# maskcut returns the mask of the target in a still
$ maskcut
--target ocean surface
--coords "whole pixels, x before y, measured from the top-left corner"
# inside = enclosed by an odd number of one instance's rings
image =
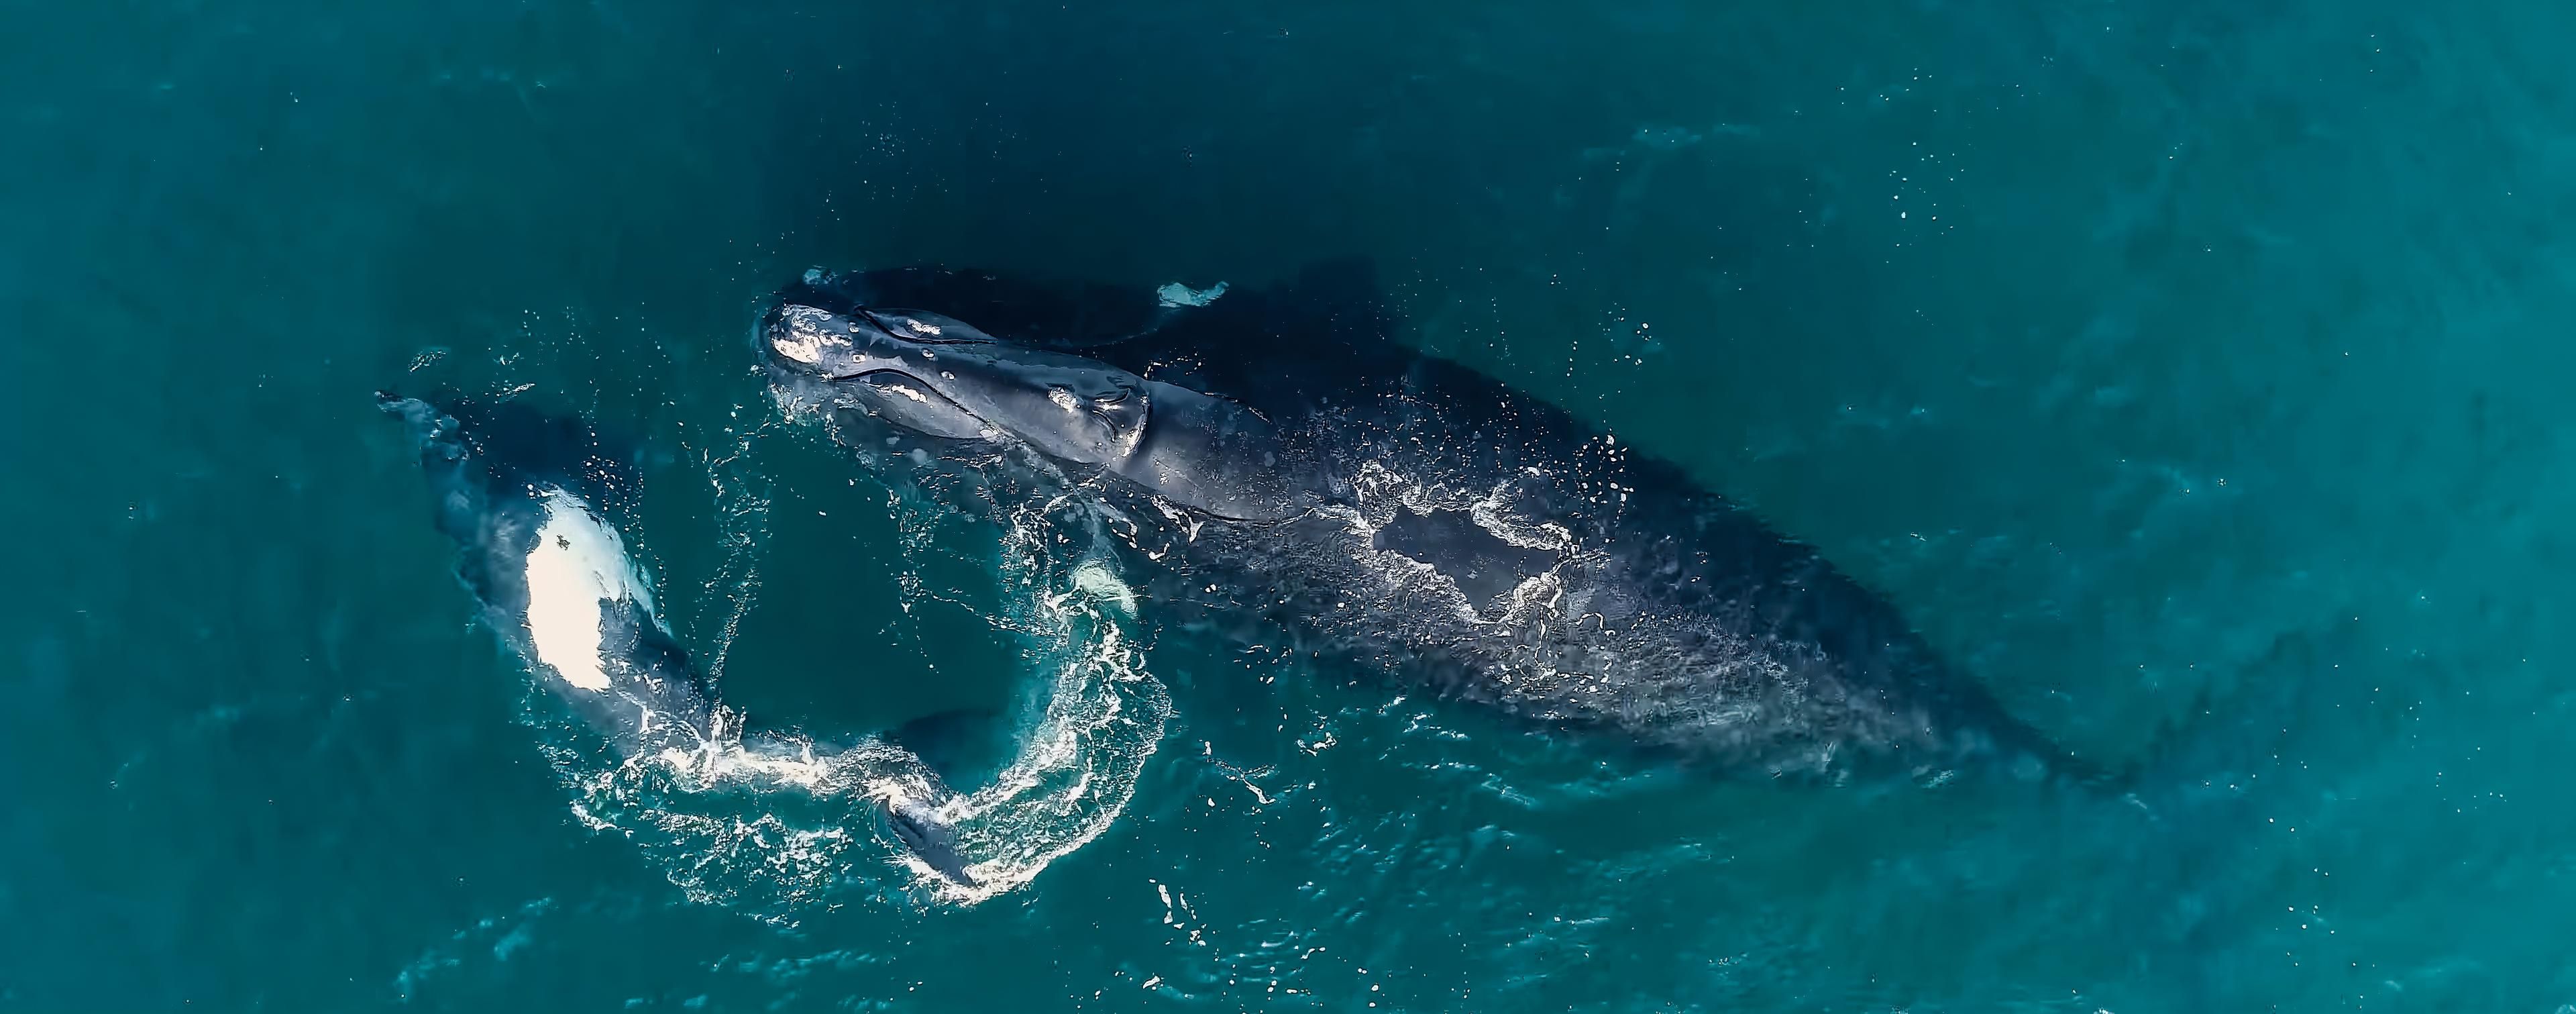
[[[2430,6],[2369,0],[1238,3],[134,2],[0,5],[0,774],[0,1011],[1734,1011],[2576,1011],[2576,576],[2576,71],[2576,7],[2528,0]],[[1410,343],[1470,363],[1678,463],[1879,589],[2011,710],[2084,752],[2145,771],[2130,797],[1965,778],[1933,787],[1792,787],[1642,769],[1331,667],[1264,662],[1137,618],[1063,614],[1068,570],[1012,571],[997,528],[926,519],[767,398],[747,338],[764,296],[806,269],[958,264],[1133,284],[1258,285],[1335,256],[1371,262]],[[408,448],[372,392],[436,384],[580,413],[639,449],[645,479],[637,528],[670,622],[756,722],[842,740],[960,707],[1017,714],[1124,693],[1122,741],[1074,740],[1100,780],[1050,796],[1058,849],[1022,882],[968,902],[928,891],[865,810],[829,800],[625,783],[474,614]]]

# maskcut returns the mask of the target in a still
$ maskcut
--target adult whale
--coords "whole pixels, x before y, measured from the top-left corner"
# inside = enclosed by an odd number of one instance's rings
[[[1556,726],[1609,734],[1696,766],[1835,780],[1873,771],[1927,777],[1974,766],[2098,783],[2107,776],[2006,712],[1983,688],[1952,671],[1889,603],[1748,513],[1691,484],[1679,468],[1460,364],[1416,353],[1393,341],[1363,266],[1328,264],[1272,291],[1224,293],[1046,285],[986,272],[915,268],[807,277],[781,291],[757,328],[774,393],[791,414],[812,415],[875,467],[913,472],[961,509],[988,510],[1007,497],[1067,497],[1096,507],[1149,571],[1153,605],[1280,652],[1347,660],[1427,685],[1435,693]]]
[[[514,401],[489,406],[461,400],[439,403],[379,394],[379,407],[405,421],[430,481],[437,527],[462,547],[456,572],[480,604],[482,620],[561,698],[621,756],[711,767],[761,781],[793,782],[813,789],[858,791],[873,801],[898,839],[933,870],[961,884],[975,884],[944,811],[956,795],[925,765],[899,746],[872,740],[816,763],[808,745],[760,735],[742,736],[739,717],[724,709],[657,614],[648,577],[634,561],[612,517],[632,498],[636,483],[627,462],[605,452],[595,431],[575,418],[548,414]]]

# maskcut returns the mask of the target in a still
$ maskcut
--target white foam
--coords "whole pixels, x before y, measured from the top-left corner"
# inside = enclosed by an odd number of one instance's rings
[[[1127,616],[1134,616],[1136,609],[1136,592],[1106,565],[1096,560],[1086,560],[1075,569],[1072,578],[1074,588],[1100,602],[1111,605]]]
[[[918,899],[968,906],[1024,888],[1053,862],[1093,842],[1119,819],[1164,734],[1172,703],[1123,630],[1138,596],[1106,558],[1068,551],[1106,539],[1100,518],[1053,503],[1003,511],[1004,547],[989,564],[1003,587],[1019,589],[990,620],[1026,636],[1045,700],[1021,751],[991,783],[963,793],[943,784],[909,749],[872,736],[836,750],[791,733],[744,735],[739,714],[717,705],[703,736],[604,766],[590,739],[562,721],[561,709],[531,701],[528,717],[553,731],[546,751],[574,794],[570,812],[585,826],[634,841],[687,897],[790,925],[825,905],[894,903],[898,896],[863,890],[895,871]],[[576,496],[541,489],[547,513],[528,562],[537,661],[577,687],[620,679],[620,663],[600,659],[599,603],[625,597],[651,610],[649,583],[614,530]],[[885,805],[928,807],[931,821],[946,824],[975,885],[962,884],[870,831]],[[892,502],[906,557],[953,556],[957,546],[940,535],[947,512],[925,498],[897,493]],[[738,560],[756,552],[765,499],[729,499],[728,517],[754,526],[726,530]],[[719,489],[744,494],[766,483],[741,456],[720,459]],[[757,584],[746,576],[732,591],[736,619]],[[733,636],[730,620],[717,640],[718,658]]]
[[[1060,514],[1032,505],[1011,512],[1005,523],[1002,577],[1008,583],[1060,589],[1023,598],[1011,617],[1052,667],[1043,713],[1027,735],[1020,752],[989,784],[946,803],[940,812],[952,825],[957,849],[977,882],[972,888],[937,876],[916,858],[904,857],[919,882],[945,902],[969,906],[1028,885],[1054,861],[1083,847],[1112,826],[1134,793],[1146,762],[1156,752],[1172,710],[1168,693],[1126,641],[1121,623],[1133,614],[1136,593],[1104,558],[1063,552],[1064,536],[1078,544],[1106,539],[1100,516],[1077,511]]]
[[[586,691],[605,692],[611,683],[603,655],[602,602],[635,602],[649,614],[653,607],[648,585],[634,566],[618,533],[601,520],[580,497],[560,489],[546,488],[538,494],[546,516],[526,560],[526,581],[529,597],[527,623],[538,660],[565,682]]]

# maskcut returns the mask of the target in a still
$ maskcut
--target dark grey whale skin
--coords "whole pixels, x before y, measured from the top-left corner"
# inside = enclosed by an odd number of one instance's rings
[[[1162,306],[1147,287],[1047,284],[990,272],[917,267],[808,278],[781,291],[762,322],[766,336],[798,305],[839,314],[900,307],[946,315],[1015,347],[1079,355],[1108,368],[1214,395],[1250,409],[1277,430],[1264,458],[1268,509],[1203,510],[1096,467],[1066,464],[1061,472],[1117,508],[1153,608],[1257,646],[1377,671],[1443,696],[1563,730],[1615,738],[1694,768],[1803,780],[1899,775],[1930,781],[1967,768],[2106,786],[2116,777],[2070,754],[1946,664],[1887,600],[1845,576],[1817,553],[1695,484],[1674,464],[1635,451],[1572,415],[1464,366],[1402,346],[1362,263],[1331,261],[1269,291],[1231,291],[1204,309]],[[906,441],[938,449],[938,458],[866,453],[876,467],[1010,472],[977,496],[1060,493],[1001,464],[1012,436],[954,439],[907,432],[846,399],[830,411],[837,437],[861,449]],[[771,376],[811,401],[833,389],[770,350]],[[1208,467],[1240,472],[1241,458]]]

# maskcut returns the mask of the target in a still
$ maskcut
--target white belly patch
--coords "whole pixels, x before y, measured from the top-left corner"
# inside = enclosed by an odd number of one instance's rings
[[[632,562],[617,531],[605,523],[579,496],[551,487],[539,493],[546,516],[526,560],[525,578],[529,596],[527,623],[538,660],[571,686],[595,692],[608,690],[611,681],[603,654],[602,602],[636,602],[650,615],[653,607],[649,586]]]

